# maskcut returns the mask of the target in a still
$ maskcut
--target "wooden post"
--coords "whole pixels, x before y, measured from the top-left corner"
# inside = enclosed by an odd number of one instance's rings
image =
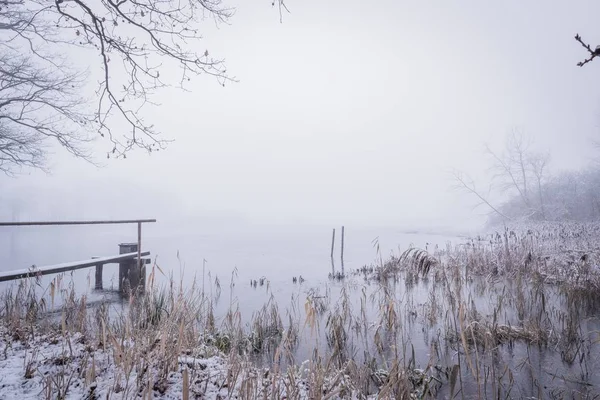
[[[334,227],[332,236],[331,251],[331,257],[333,260],[334,252],[335,236],[335,229]]]
[[[142,225],[139,221],[138,224],[138,231],[137,250],[138,253],[137,260],[138,269],[141,269],[142,262],[141,257],[141,239]]]
[[[119,292],[124,295],[128,295],[131,288],[136,288],[139,283],[139,273],[135,274],[135,268],[137,261],[133,260],[127,260],[119,262]],[[131,253],[138,251],[138,247],[137,243],[124,243],[119,245],[119,254]]]
[[[342,274],[344,274],[344,242],[345,230],[344,226],[342,226],[341,231],[341,260]]]
[[[137,250],[138,254],[137,259],[137,268],[138,278],[136,286],[136,289],[145,290],[146,266],[141,257],[141,250],[142,244],[141,246],[142,234],[142,223],[138,221],[138,243]]]
[[[97,264],[95,268],[95,290],[99,290],[103,289],[103,264]],[[99,257],[97,257],[92,257],[92,259],[95,259]]]
[[[95,275],[95,289],[100,290],[104,289],[103,288],[103,266],[102,264],[98,264],[95,268],[96,268]]]
[[[335,276],[335,268],[334,259],[332,255],[331,259],[332,273],[331,271],[332,276]]]

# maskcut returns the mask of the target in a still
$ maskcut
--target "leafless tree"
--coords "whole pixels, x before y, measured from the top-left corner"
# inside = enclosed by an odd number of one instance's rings
[[[545,180],[549,158],[548,154],[537,153],[531,150],[531,141],[524,137],[519,132],[515,131],[508,136],[503,152],[496,152],[486,145],[485,150],[492,162],[489,170],[492,174],[490,180],[490,187],[494,187],[501,192],[503,197],[513,200],[511,196],[516,196],[521,204],[518,208],[519,215],[512,215],[503,209],[502,205],[495,205],[491,197],[491,188],[487,195],[476,190],[474,182],[463,174],[458,173],[454,174],[455,187],[464,191],[475,197],[483,204],[489,207],[493,212],[503,219],[508,219],[516,217],[527,218],[537,215],[543,219],[546,218],[542,186]]]
[[[542,219],[546,220],[547,218],[545,203],[543,186],[546,180],[546,173],[550,157],[548,153],[535,153],[529,155],[529,163],[533,176],[535,180],[538,198],[539,206],[542,218]]]
[[[107,157],[125,157],[128,151],[138,147],[149,152],[162,150],[170,139],[162,137],[152,123],[142,117],[144,105],[152,104],[156,90],[168,86],[184,88],[193,76],[204,74],[212,76],[222,85],[235,79],[228,74],[222,60],[212,57],[202,44],[198,29],[205,19],[225,24],[233,15],[233,10],[224,6],[220,0],[0,0],[0,170],[9,173],[20,167],[44,168],[49,149],[55,141],[75,156],[91,159],[87,142],[98,137],[106,138],[109,144]],[[88,77],[93,71],[102,73],[95,91],[88,92]],[[89,65],[88,72],[73,67],[75,63]],[[284,0],[275,0],[273,5],[278,4],[285,9]],[[173,67],[180,73],[172,76]],[[79,57],[78,63],[70,59]]]
[[[493,151],[490,147],[486,145],[486,153],[492,158],[493,162],[491,169],[494,172],[493,179],[500,182],[500,189],[504,191],[515,189],[526,207],[531,207],[528,183],[529,151],[530,142],[524,140],[522,135],[518,134],[517,132],[513,132],[507,139],[504,152],[500,153]]]

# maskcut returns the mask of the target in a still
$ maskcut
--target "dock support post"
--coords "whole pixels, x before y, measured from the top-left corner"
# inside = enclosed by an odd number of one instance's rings
[[[142,240],[142,223],[138,221],[138,237],[137,250],[138,254],[137,259],[137,269],[139,278],[136,287],[136,289],[143,291],[145,290],[146,280],[146,263],[142,260],[141,256]]]
[[[97,264],[95,267],[95,284],[94,289],[99,290],[103,289],[103,284],[102,280],[103,278],[102,274],[103,270],[103,264]],[[94,256],[90,258],[95,259],[99,258],[100,257]]]
[[[140,236],[138,236],[138,243],[125,243],[119,244],[119,254],[132,253],[137,252],[138,256],[137,259],[126,260],[119,263],[119,292],[123,295],[128,295],[132,292],[141,291],[145,291],[146,277],[146,263],[142,259],[139,244]]]
[[[124,260],[119,263],[119,293],[123,295],[129,295],[132,288],[135,289],[139,281],[139,273],[135,274],[136,270],[137,260]],[[137,243],[123,243],[119,245],[119,254],[125,254],[139,251]]]
[[[137,254],[138,252],[137,258],[137,262],[138,270],[141,270],[142,263],[141,256],[141,240],[142,228],[142,224],[138,222],[137,227]]]
[[[99,290],[103,289],[103,264],[97,264],[95,268],[95,289]]]

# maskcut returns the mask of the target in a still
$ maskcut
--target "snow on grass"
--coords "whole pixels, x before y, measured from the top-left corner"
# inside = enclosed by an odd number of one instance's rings
[[[237,398],[288,398],[311,399],[309,385],[304,377],[311,373],[307,362],[290,369],[291,373],[281,374],[273,373],[271,369],[260,368],[248,362],[235,362],[222,355],[208,355],[212,350],[202,346],[194,353],[179,356],[177,369],[166,374],[166,379],[160,380],[161,360],[152,360],[149,366],[142,362],[130,363],[126,360],[119,360],[119,352],[112,348],[97,347],[87,341],[86,337],[79,333],[63,335],[59,333],[41,334],[22,340],[15,339],[6,329],[0,329],[0,399],[128,399],[133,398],[184,399],[184,372],[189,375],[187,388],[190,398],[195,398],[211,400]],[[333,386],[324,391],[324,398],[359,398],[356,394],[346,389],[343,374],[339,373],[332,382]],[[145,382],[139,382],[139,371],[148,368],[153,372],[142,374]],[[329,379],[325,379],[323,387],[327,389]],[[286,393],[292,388],[293,393]]]
[[[86,338],[79,333],[65,335],[55,334],[37,336],[24,342],[13,340],[8,332],[4,331],[0,343],[0,399],[20,399],[59,398],[74,399],[93,398],[112,399],[131,398],[144,394],[136,391],[138,375],[134,367],[128,375],[131,366],[127,365],[116,366],[119,360],[115,360],[113,349],[96,348],[86,342]],[[153,398],[174,399],[182,399],[182,374],[183,368],[194,368],[195,385],[191,388],[206,399],[227,398],[227,388],[223,388],[222,382],[227,373],[227,363],[222,357],[213,356],[203,359],[182,356],[180,364],[181,371],[170,373],[166,382],[155,383],[153,390]]]
[[[501,276],[509,278],[519,275],[535,278],[544,283],[561,285],[570,289],[596,290],[600,288],[600,223],[568,223],[548,222],[541,223],[513,224],[509,226],[490,230],[487,234],[475,236],[455,245],[448,243],[445,249],[436,247],[429,252],[413,248],[409,248],[399,256],[393,255],[388,261],[362,267],[353,273],[362,275],[366,278],[378,280],[386,276],[395,275],[399,272],[408,272],[407,280],[420,271],[425,263],[435,273],[442,273],[458,266],[471,276]],[[415,256],[423,254],[431,257]]]

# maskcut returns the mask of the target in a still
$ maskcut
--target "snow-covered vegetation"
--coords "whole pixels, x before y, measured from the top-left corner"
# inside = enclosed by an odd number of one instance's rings
[[[600,226],[592,224],[542,224],[522,228],[506,229],[446,248],[410,249],[385,261],[379,254],[378,262],[330,283],[325,291],[312,288],[307,280],[302,296],[280,305],[272,297],[259,310],[246,310],[233,291],[222,299],[220,284],[208,283],[206,290],[173,282],[157,287],[157,269],[150,274],[146,291],[117,304],[90,305],[58,277],[41,297],[35,280],[21,282],[3,295],[0,312],[0,359],[2,396],[28,398],[236,398],[247,399],[420,398],[453,397],[460,393],[468,397],[523,397],[568,398],[600,395],[599,378],[594,372],[600,359],[597,309],[600,304],[598,266]],[[226,302],[225,312],[217,314],[217,302]]]

